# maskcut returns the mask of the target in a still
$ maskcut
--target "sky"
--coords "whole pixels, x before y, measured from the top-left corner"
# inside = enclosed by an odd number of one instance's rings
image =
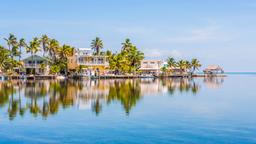
[[[121,43],[128,37],[145,55],[145,59],[156,59],[165,60],[171,56],[178,60],[197,58],[203,64],[202,69],[212,64],[217,64],[223,67],[225,71],[247,71],[251,72],[256,70],[256,0],[121,0],[102,0],[100,1],[90,0],[9,0],[0,0],[0,44],[7,46],[3,38],[8,37],[9,33],[13,33],[19,38],[24,38],[28,41],[35,37],[39,37],[43,34],[47,34],[49,37],[57,39],[63,44],[68,44],[77,47],[90,47],[91,40],[99,36],[104,42],[104,50],[118,51],[121,47]]]

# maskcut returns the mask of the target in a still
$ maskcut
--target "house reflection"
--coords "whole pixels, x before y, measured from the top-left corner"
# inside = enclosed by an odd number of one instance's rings
[[[176,93],[190,93],[197,94],[200,90],[200,85],[192,79],[182,78],[171,78],[167,79],[128,79],[124,80],[120,79],[115,79],[93,80],[75,81],[71,80],[67,81],[22,81],[0,82],[0,108],[7,111],[9,115],[9,119],[11,120],[18,116],[31,115],[35,117],[40,116],[45,119],[51,115],[57,114],[61,109],[64,110],[68,108],[76,108],[80,110],[90,110],[97,115],[99,115],[105,107],[113,103],[119,103],[122,105],[124,112],[128,115],[132,109],[140,101],[142,97],[164,94],[167,95],[173,95]],[[224,82],[223,80],[219,81],[210,79],[204,79],[205,85],[217,85]]]
[[[205,77],[203,81],[204,81],[204,83],[207,87],[212,89],[219,88],[221,87],[224,82],[224,77]]]

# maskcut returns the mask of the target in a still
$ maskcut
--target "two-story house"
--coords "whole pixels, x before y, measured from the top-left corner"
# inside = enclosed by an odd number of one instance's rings
[[[23,65],[25,69],[25,73],[28,74],[44,75],[48,75],[49,73],[49,62],[46,58],[36,55],[32,56],[30,56],[24,59],[23,60]]]
[[[141,62],[141,66],[139,70],[141,71],[141,74],[147,74],[158,75],[160,73],[162,65],[163,65],[163,62],[160,60],[142,60]]]
[[[77,48],[75,54],[73,57],[69,58],[69,62],[68,63],[69,69],[72,69],[77,68],[75,69],[83,68],[80,70],[80,74],[87,76],[98,75],[98,74],[103,75],[106,73],[106,70],[109,66],[109,64],[107,56],[103,55],[94,55],[92,49],[90,48]]]

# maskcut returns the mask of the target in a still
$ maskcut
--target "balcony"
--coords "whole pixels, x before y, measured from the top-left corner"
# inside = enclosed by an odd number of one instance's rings
[[[141,69],[160,69],[160,65],[156,64],[142,64],[141,67]]]
[[[77,61],[78,65],[91,66],[108,66],[109,64],[108,59],[107,61],[107,57],[103,56],[86,56],[84,57],[82,56],[78,58]]]
[[[24,64],[25,68],[40,68],[41,66],[40,65],[42,64],[30,64],[26,63],[28,64]]]
[[[107,62],[95,61],[91,62],[85,61],[78,61],[78,65],[92,66],[107,66],[110,64]]]

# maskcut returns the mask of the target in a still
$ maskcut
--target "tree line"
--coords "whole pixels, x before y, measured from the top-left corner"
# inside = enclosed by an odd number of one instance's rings
[[[197,70],[199,70],[199,68],[203,65],[201,65],[199,60],[195,58],[194,58],[190,61],[186,60],[182,60],[176,61],[173,57],[169,57],[167,60],[167,65],[163,66],[161,69],[161,70],[165,76],[167,74],[173,73],[175,69],[178,69],[180,74],[185,73],[193,73]]]
[[[50,66],[50,73],[53,74],[61,73],[67,75],[68,73],[68,58],[74,55],[75,51],[75,47],[65,44],[61,44],[57,39],[50,38],[46,35],[42,35],[41,37],[36,37],[28,42],[23,38],[18,39],[15,35],[9,33],[9,36],[3,39],[6,41],[7,48],[0,45],[0,70],[5,73],[12,75],[14,72],[14,68],[19,68],[19,73],[23,69],[21,60],[22,52],[26,51],[25,52],[31,55],[32,59],[34,59],[34,57],[38,52],[42,52],[43,57],[49,62]],[[102,50],[104,46],[103,41],[98,37],[97,37],[91,41],[91,47],[94,51],[93,55],[102,55],[108,57],[109,65],[109,69],[115,74],[138,74],[141,62],[144,58],[144,53],[139,50],[130,40],[131,39],[126,39],[121,45],[121,49],[119,52],[103,51]],[[163,66],[161,70],[163,74],[167,74],[172,72],[174,68],[179,68],[181,73],[186,72],[192,72],[192,73],[200,67],[201,67],[199,60],[193,59],[190,61],[186,60],[182,60],[176,61],[174,58],[170,57],[167,60],[167,65]],[[42,69],[46,67],[43,63],[40,67],[43,68]],[[79,72],[79,70],[76,71]]]
[[[47,59],[50,64],[51,73],[55,73],[61,71],[67,72],[67,67],[68,57],[73,55],[74,53],[74,47],[65,44],[61,44],[55,39],[50,38],[46,35],[42,35],[41,37],[34,37],[31,41],[27,42],[26,42],[24,38],[19,39],[13,34],[9,34],[8,38],[4,38],[5,42],[6,40],[7,48],[3,46],[0,46],[0,69],[4,72],[10,75],[14,73],[14,68],[19,68],[19,72],[22,71],[22,64],[21,60],[22,52],[24,51],[32,56],[32,61],[34,61],[34,57],[39,51],[43,51],[43,56]],[[42,68],[46,67],[42,63]]]
[[[21,58],[23,50],[30,55],[34,61],[34,57],[38,52],[42,52],[43,57],[47,59],[50,65],[50,73],[55,74],[61,72],[66,75],[68,74],[68,58],[74,55],[75,51],[75,47],[65,44],[60,44],[60,42],[55,39],[50,38],[46,35],[42,35],[41,37],[36,37],[27,43],[24,38],[19,39],[13,34],[9,34],[9,37],[3,39],[6,41],[7,48],[0,45],[0,69],[4,72],[11,75],[14,73],[14,68],[18,67],[21,72],[22,66]],[[111,51],[107,50],[106,52],[102,51],[104,45],[102,40],[97,36],[91,43],[91,47],[94,51],[93,55],[102,55],[107,56],[110,64],[110,69],[118,73],[134,73],[138,71],[140,66],[140,62],[144,59],[144,53],[138,50],[136,46],[131,43],[129,39],[126,39],[124,43],[122,43],[122,47],[121,52],[112,53]],[[45,68],[45,64],[41,64],[41,68]]]

